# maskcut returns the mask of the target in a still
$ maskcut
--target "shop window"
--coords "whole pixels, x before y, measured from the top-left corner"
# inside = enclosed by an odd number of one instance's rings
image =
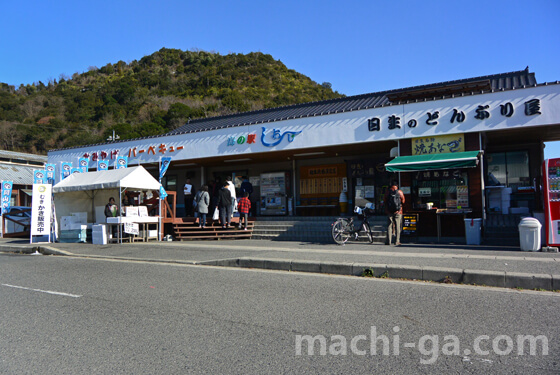
[[[524,151],[517,151],[513,152],[491,153],[487,155],[488,166],[487,183],[488,186],[504,186],[509,187],[526,186],[530,186],[529,167],[529,161],[528,152]]]
[[[439,171],[428,171],[418,172],[415,176],[412,183],[412,205],[414,209],[425,209],[431,202],[431,206],[437,208],[456,209],[469,207],[468,180],[468,175],[466,171],[458,170],[441,170]]]

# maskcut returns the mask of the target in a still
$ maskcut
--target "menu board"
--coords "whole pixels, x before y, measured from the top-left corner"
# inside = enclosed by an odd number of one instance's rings
[[[412,235],[416,234],[418,219],[419,214],[404,214],[403,217],[403,228],[402,233],[408,235]]]

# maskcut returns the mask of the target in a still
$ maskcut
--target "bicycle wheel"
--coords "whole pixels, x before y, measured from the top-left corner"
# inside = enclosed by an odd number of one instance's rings
[[[349,221],[346,219],[340,218],[333,224],[332,229],[332,235],[333,239],[336,243],[341,245],[347,242],[350,237],[350,230]]]
[[[365,232],[367,239],[370,244],[373,243],[373,238],[372,233],[371,233],[369,224],[366,222],[364,222],[361,229],[364,233]]]

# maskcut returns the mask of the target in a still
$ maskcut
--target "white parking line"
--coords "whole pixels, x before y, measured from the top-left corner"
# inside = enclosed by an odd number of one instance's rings
[[[8,284],[0,284],[3,286],[33,291],[51,294],[55,295],[59,295],[71,297],[76,298],[82,297],[81,295],[77,295],[66,293],[53,291],[43,290],[25,287],[12,285]]]

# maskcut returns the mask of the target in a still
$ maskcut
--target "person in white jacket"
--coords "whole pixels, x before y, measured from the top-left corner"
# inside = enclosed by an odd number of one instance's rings
[[[232,179],[229,175],[227,178],[226,176],[226,181],[228,184],[228,190],[229,190],[231,194],[232,200],[231,217],[233,217],[233,213],[235,208],[237,204],[236,196],[236,192],[234,182],[233,184]]]

